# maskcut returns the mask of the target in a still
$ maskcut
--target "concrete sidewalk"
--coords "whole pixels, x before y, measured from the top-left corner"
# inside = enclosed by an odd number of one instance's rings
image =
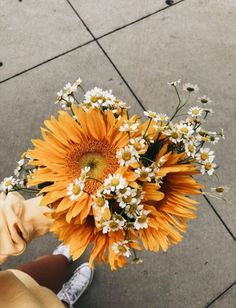
[[[128,102],[133,107],[132,111],[141,114],[145,108],[161,112],[171,113],[175,104],[175,98],[166,83],[180,78],[185,82],[198,83],[202,93],[214,100],[211,106],[215,112],[210,121],[211,131],[224,126],[226,136],[226,140],[216,147],[217,161],[221,167],[220,171],[222,182],[231,188],[225,204],[214,200],[211,206],[201,199],[197,219],[189,223],[189,229],[183,242],[166,253],[141,253],[144,263],[140,265],[131,265],[124,269],[113,272],[106,266],[97,266],[93,284],[79,302],[77,307],[173,308],[196,308],[200,307],[229,308],[236,308],[236,253],[235,244],[236,228],[235,219],[236,215],[234,195],[236,186],[235,153],[236,110],[235,106],[236,42],[236,0],[186,0],[176,1],[170,6],[163,0],[149,0],[145,1],[131,0],[102,0],[98,1],[88,0],[27,0],[17,1],[1,0],[0,7],[0,155],[0,179],[12,174],[22,152],[30,146],[30,140],[40,135],[39,126],[52,113],[56,114],[57,110],[54,104],[56,93],[68,81],[72,82],[80,75],[87,90],[96,85],[106,89],[113,89],[115,95]],[[58,243],[52,235],[33,241],[24,255],[9,260],[4,267],[13,267],[45,253],[50,253]],[[84,255],[82,261],[88,258]]]

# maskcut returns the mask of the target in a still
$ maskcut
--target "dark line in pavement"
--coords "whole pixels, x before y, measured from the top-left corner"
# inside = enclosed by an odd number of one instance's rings
[[[27,72],[33,70],[33,69],[38,67],[49,62],[67,54],[78,49],[91,43],[95,41],[93,40],[89,40],[91,41],[87,41],[87,42],[73,48],[69,50],[55,56],[40,63],[22,71],[5,79],[1,81],[0,80],[0,84],[10,80]]]
[[[158,13],[175,6],[176,5],[180,3],[186,1],[184,0],[179,0],[179,1],[172,4],[173,5],[168,5],[165,7],[157,10],[144,16],[129,23],[125,25],[119,27],[98,37],[96,39],[98,40],[109,35],[114,33],[125,28],[137,23]]]
[[[68,3],[79,18],[82,22],[89,33],[92,35],[93,39],[85,43],[73,48],[58,55],[48,59],[38,64],[24,70],[9,77],[5,79],[0,81],[0,84],[10,80],[25,73],[34,69],[53,60],[65,55],[82,47],[86,45],[111,34],[120,30],[136,23],[140,21],[156,14],[160,12],[176,5],[186,0],[179,0],[178,2],[174,3],[171,5],[167,5],[167,6],[152,13],[146,15],[136,20],[125,25],[115,29],[96,38],[94,36],[88,27],[82,19],[74,8],[69,1],[67,1]],[[135,94],[130,87],[126,81],[126,84],[129,89],[136,99],[138,99]],[[123,80],[125,82],[120,72],[119,73],[116,67],[117,72]],[[109,60],[114,67],[114,63],[113,63],[110,58]],[[99,48],[103,49],[99,43],[98,42]],[[108,57],[107,53],[106,56]],[[104,49],[103,52],[105,52]]]
[[[234,282],[227,288],[215,298],[204,307],[204,308],[208,308],[209,307],[215,302],[229,290],[236,284],[236,281]]]
[[[142,102],[141,101],[134,92],[131,87],[125,79],[114,63],[108,55],[107,53],[98,41],[92,32],[84,21],[76,10],[70,2],[69,0],[66,0],[74,12],[83,24],[89,33],[93,38],[95,42],[96,42],[98,46],[102,51],[111,64],[118,74],[129,90],[135,98],[143,110],[146,110]]]
[[[216,210],[214,206],[207,196],[203,194],[203,196],[214,212],[224,226],[228,232],[234,240],[235,242],[236,240],[236,239],[233,233],[232,232],[221,217],[217,210]]]

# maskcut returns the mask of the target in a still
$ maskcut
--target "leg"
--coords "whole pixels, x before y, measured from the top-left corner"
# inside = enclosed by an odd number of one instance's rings
[[[57,294],[65,281],[68,270],[69,263],[67,258],[62,255],[47,255],[38,258],[35,260],[19,267],[17,269],[22,271],[26,273],[36,280],[40,285],[48,288]]]

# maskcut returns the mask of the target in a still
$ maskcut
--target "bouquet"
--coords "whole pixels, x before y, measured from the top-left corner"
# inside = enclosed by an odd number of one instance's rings
[[[212,132],[203,128],[203,124],[212,111],[208,106],[211,101],[205,95],[199,98],[196,105],[185,111],[190,98],[194,98],[199,89],[197,85],[185,84],[180,92],[180,80],[169,84],[176,93],[178,101],[173,116],[169,117],[165,114],[152,111],[144,111],[145,121],[137,115],[130,115],[127,104],[113,95],[112,91],[105,91],[96,87],[85,93],[80,78],[73,84],[68,83],[58,94],[56,104],[60,105],[61,109],[57,118],[53,116],[44,122],[45,127],[41,127],[42,139],[32,140],[34,147],[23,154],[15,170],[15,175],[4,179],[0,187],[6,194],[10,191],[19,190],[43,195],[42,205],[46,205],[53,209],[51,216],[54,220],[51,229],[61,241],[69,245],[71,254],[74,260],[80,257],[89,245],[93,245],[90,255],[89,264],[94,267],[94,261],[108,263],[112,270],[125,266],[130,256],[136,264],[142,261],[137,255],[137,250],[144,249],[157,252],[160,248],[166,252],[170,245],[179,243],[182,239],[181,233],[186,232],[188,220],[196,217],[195,212],[197,203],[189,195],[208,194],[202,190],[203,186],[193,177],[197,175],[216,175],[215,155],[210,146],[216,144],[220,138],[224,138],[223,130]],[[225,188],[219,185],[210,194],[222,194]]]

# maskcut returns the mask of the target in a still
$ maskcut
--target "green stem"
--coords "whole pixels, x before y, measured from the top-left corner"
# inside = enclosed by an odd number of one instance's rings
[[[149,122],[146,129],[144,134],[143,137],[144,139],[146,136],[146,134],[149,128],[152,121],[152,117],[151,119],[150,117]]]

